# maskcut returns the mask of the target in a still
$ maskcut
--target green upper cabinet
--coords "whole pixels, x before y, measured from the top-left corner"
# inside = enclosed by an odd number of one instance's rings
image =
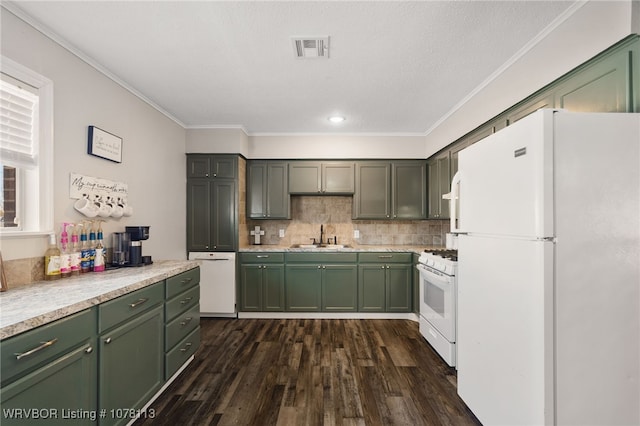
[[[431,219],[445,219],[449,218],[449,204],[448,200],[443,200],[442,195],[448,193],[450,188],[450,151],[445,151],[432,158],[428,161],[428,168],[429,172],[428,181],[429,205],[429,210],[428,217]]]
[[[632,111],[632,101],[631,92],[632,88],[630,56],[627,48],[605,57],[580,71],[562,83],[555,90],[555,107],[580,112],[621,112]],[[635,73],[639,73],[636,68]]]
[[[427,215],[427,190],[426,161],[407,161],[399,160],[393,162],[363,161],[356,163],[356,191],[354,197],[353,219],[425,219]]]
[[[425,161],[397,161],[392,163],[392,213],[393,219],[425,219],[427,216],[427,166]]]
[[[357,163],[355,172],[356,180],[356,189],[353,202],[353,219],[389,219],[391,215],[391,164],[388,162],[373,162],[363,161]]]
[[[187,159],[187,251],[234,251],[237,247],[238,221],[238,205],[237,156],[228,155],[202,154],[188,154]],[[216,172],[206,177],[190,177],[190,170],[201,170],[196,164],[207,164],[211,166],[210,170],[222,171],[223,173]],[[237,176],[231,179],[227,176]],[[229,164],[232,159],[234,164]]]
[[[289,183],[288,188],[290,194],[353,194],[355,189],[354,180],[354,163],[341,161],[335,162],[299,161],[289,162]]]
[[[290,197],[288,191],[288,165],[286,162],[274,161],[249,161],[247,165],[247,216],[252,219],[290,219]]]
[[[233,155],[189,154],[187,158],[187,178],[224,178],[235,179],[237,176],[237,156]]]

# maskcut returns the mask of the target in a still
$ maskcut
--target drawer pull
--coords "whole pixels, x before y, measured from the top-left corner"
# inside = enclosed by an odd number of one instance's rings
[[[269,258],[269,255],[257,255],[256,258]]]
[[[185,318],[185,320],[180,323],[182,325],[180,326],[185,326],[190,323],[193,319],[193,317],[187,317],[189,318]]]
[[[145,303],[150,299],[146,298],[142,298],[140,299],[139,299],[135,302],[130,304],[129,306],[132,308],[136,308],[141,305]]]
[[[186,284],[192,281],[193,278],[190,277],[182,280],[181,279],[181,284]]]
[[[42,350],[54,344],[58,341],[58,337],[53,339],[45,342],[41,342],[40,341],[41,345],[37,347],[26,352],[20,353],[15,353],[16,359],[19,360],[23,358],[34,354],[41,350]]]
[[[378,258],[382,259],[393,258],[393,255],[379,255]]]
[[[180,350],[181,352],[185,352],[193,345],[191,344],[193,343],[189,342],[185,344],[185,347],[181,348]]]
[[[185,304],[189,302],[194,298],[192,297],[188,297],[180,301],[180,304],[184,305]]]

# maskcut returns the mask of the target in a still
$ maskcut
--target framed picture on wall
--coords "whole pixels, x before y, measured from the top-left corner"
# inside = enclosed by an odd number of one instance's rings
[[[88,135],[88,154],[103,158],[118,163],[122,163],[122,146],[123,140],[119,137],[94,126],[89,126]]]

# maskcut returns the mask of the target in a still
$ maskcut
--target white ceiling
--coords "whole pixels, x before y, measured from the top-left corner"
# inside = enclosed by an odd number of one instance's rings
[[[573,1],[521,1],[297,1],[293,2],[251,1],[103,1],[23,1],[13,2],[44,29],[74,51],[137,93],[185,127],[241,126],[248,134],[296,133],[423,134],[446,115],[572,5]],[[330,59],[295,59],[291,36],[330,36]],[[326,118],[333,114],[342,114],[348,119],[340,125],[331,125]]]

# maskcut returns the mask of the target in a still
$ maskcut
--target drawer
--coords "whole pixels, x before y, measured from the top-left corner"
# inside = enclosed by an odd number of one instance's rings
[[[165,329],[165,351],[169,350],[189,334],[190,331],[199,326],[200,318],[200,308],[197,302],[193,307],[166,324]]]
[[[375,253],[359,253],[359,262],[362,263],[412,263],[412,253],[386,252],[377,252]]]
[[[261,263],[259,264],[268,263],[284,263],[284,253],[280,252],[279,253],[273,252],[260,252],[258,253],[239,253],[239,259],[240,263]]]
[[[170,351],[165,356],[165,380],[167,380],[186,362],[189,357],[195,353],[200,343],[200,327],[198,326],[184,339]]]
[[[287,253],[286,258],[286,262],[313,263],[315,264],[320,263],[328,264],[339,263],[357,263],[357,253],[350,252],[352,253]]]
[[[159,304],[164,302],[164,282],[162,281],[147,287],[140,289],[99,305],[98,308],[98,332],[101,333],[116,325],[127,321],[131,318]]]
[[[198,303],[200,295],[200,287],[198,285],[178,295],[169,301],[166,302],[165,309],[165,318],[167,322],[171,320],[178,315],[188,309],[194,304]]]
[[[201,268],[197,267],[166,279],[166,299],[170,299],[180,293],[194,286],[200,282],[200,269]]]
[[[0,359],[2,386],[31,370],[44,364],[72,348],[94,337],[96,325],[96,308],[91,308],[29,331],[23,333],[0,342]],[[19,360],[18,354],[22,354]]]

